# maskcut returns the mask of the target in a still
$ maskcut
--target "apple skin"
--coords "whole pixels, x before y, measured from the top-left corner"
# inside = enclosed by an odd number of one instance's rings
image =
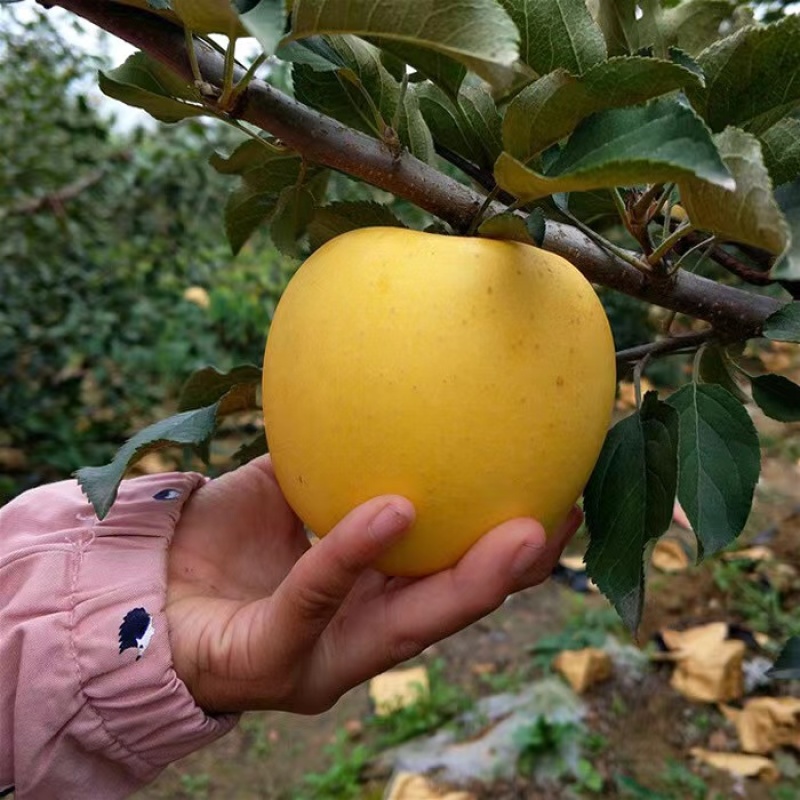
[[[451,566],[487,531],[512,517],[533,516],[551,533],[577,500],[597,460],[611,419],[616,383],[614,346],[608,320],[591,284],[564,258],[522,243],[432,234],[390,227],[357,229],[328,241],[299,268],[278,304],[269,333],[264,358],[263,401],[265,425],[277,479],[291,506],[310,529],[322,537],[357,504],[377,495],[398,493],[413,501],[418,515],[410,532],[375,565],[389,575],[422,576]]]

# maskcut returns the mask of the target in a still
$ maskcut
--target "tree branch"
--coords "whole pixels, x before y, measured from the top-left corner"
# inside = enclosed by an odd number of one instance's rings
[[[467,230],[484,197],[405,152],[398,158],[381,142],[314,111],[259,80],[254,80],[242,95],[233,115],[275,136],[309,160],[350,175],[407,200],[450,224],[459,233]],[[548,220],[543,247],[571,261],[592,282],[602,284],[645,301],[704,320],[729,335],[742,338],[758,335],[765,319],[782,305],[779,301],[679,271],[671,280],[656,280],[610,254],[569,225]],[[82,17],[150,54],[192,84],[193,78],[182,29],[151,13],[107,0],[39,0],[44,5],[57,5]],[[197,59],[205,80],[221,86],[224,67],[222,57],[206,44],[196,42]],[[499,203],[496,212],[506,210]],[[236,80],[244,73],[238,70]]]
[[[705,331],[681,335],[662,339],[649,343],[618,351],[616,357],[618,373],[624,371],[630,364],[640,361],[645,358],[693,349],[717,336],[716,332],[711,329]]]
[[[84,191],[100,181],[106,173],[106,168],[101,168],[88,173],[62,188],[44,195],[24,201],[5,210],[2,216],[21,215],[29,215],[37,213],[46,207],[51,209],[54,213],[59,214],[64,213],[63,205],[78,196]]]

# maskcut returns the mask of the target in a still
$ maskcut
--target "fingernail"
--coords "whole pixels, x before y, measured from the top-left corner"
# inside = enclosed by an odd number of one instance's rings
[[[513,577],[520,578],[532,568],[541,557],[544,546],[544,542],[540,541],[529,541],[520,546],[511,568]]]
[[[369,532],[377,539],[390,539],[395,537],[399,533],[407,529],[411,522],[411,518],[394,504],[390,503],[381,509],[373,519],[369,525]]]

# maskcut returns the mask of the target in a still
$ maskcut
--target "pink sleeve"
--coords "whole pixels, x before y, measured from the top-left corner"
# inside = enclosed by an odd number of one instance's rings
[[[66,481],[29,491],[0,509],[0,795],[14,785],[17,800],[122,799],[154,778],[169,763],[225,734],[238,721],[235,715],[209,716],[200,709],[173,670],[165,611],[167,550],[184,502],[205,479],[195,474],[172,473],[123,481],[116,503],[105,520],[99,522],[75,481]]]

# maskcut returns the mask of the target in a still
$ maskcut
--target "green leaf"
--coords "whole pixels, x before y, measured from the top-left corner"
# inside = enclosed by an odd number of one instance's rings
[[[510,79],[511,67],[518,57],[518,30],[500,5],[492,0],[422,0],[412,3],[402,0],[351,0],[345,6],[334,0],[294,0],[290,39],[298,39],[317,34],[350,34],[427,49],[451,58],[480,75],[490,83],[500,85]]]
[[[196,33],[205,35],[213,33],[222,34],[229,37],[246,36],[247,32],[241,23],[236,5],[230,0],[171,0],[171,5],[173,10],[188,29]]]
[[[419,73],[432,82],[452,98],[456,97],[467,72],[466,68],[458,62],[447,56],[429,49],[400,41],[375,39],[371,41],[388,53],[414,68]]]
[[[477,232],[479,236],[485,238],[519,242],[530,245],[534,244],[524,219],[519,215],[512,213],[502,213],[487,219],[479,225]]]
[[[782,422],[795,422],[800,421],[800,386],[787,378],[773,373],[751,378],[752,391],[753,399],[767,416]]]
[[[544,76],[526,88],[509,104],[503,123],[503,141],[505,150],[517,159],[524,162],[572,132],[579,123],[591,114],[602,110],[634,105],[658,96],[692,85],[700,85],[699,76],[672,62],[640,57],[620,57],[608,60],[590,69],[580,78],[560,69]]]
[[[800,679],[800,637],[794,636],[787,641],[777,660],[767,674],[770,678],[778,680],[791,680]]]
[[[699,543],[699,555],[715,553],[727,546],[739,535],[750,513],[754,489],[760,470],[760,454],[758,437],[750,417],[740,402],[720,385],[691,383],[672,395],[667,402],[678,411],[680,417],[678,498],[690,521]]]
[[[613,604],[628,627],[635,631],[641,618],[644,593],[644,552],[646,544],[661,535],[671,523],[677,479],[678,416],[672,408],[658,399],[656,392],[648,392],[639,411],[617,423],[608,434],[598,461],[584,493],[584,509],[591,540],[585,556],[587,572]]]
[[[543,244],[546,232],[546,220],[542,211],[540,208],[534,208],[525,220],[526,227],[529,235],[536,246],[541,247]]]
[[[734,378],[727,355],[727,349],[719,345],[708,345],[702,349],[698,366],[699,370],[698,377],[701,383],[712,384],[717,384],[723,387],[741,402],[747,402],[747,397]]]
[[[281,191],[270,225],[270,232],[273,243],[281,252],[292,257],[298,257],[298,246],[297,241],[304,233],[308,224],[314,215],[314,197],[308,189],[302,186],[290,186]]]
[[[764,162],[775,187],[800,178],[800,119],[789,117],[780,121],[762,134],[760,138]]]
[[[325,40],[346,66],[336,71],[319,72],[303,64],[295,64],[293,68],[295,95],[298,100],[352,127],[379,138],[385,134],[385,127],[393,121],[401,96],[400,85],[382,63],[379,49],[353,36],[328,36]],[[434,155],[432,139],[420,111],[415,92],[410,88],[405,94],[397,132],[401,140],[415,156],[426,162],[433,162]]]
[[[607,58],[605,39],[599,27],[590,14],[583,0],[500,0],[521,33],[520,59],[541,75],[561,67],[575,74],[579,74]]]
[[[790,242],[781,257],[777,260],[770,273],[770,277],[794,280],[800,279],[800,177],[792,182],[782,185],[775,190],[774,196],[786,222],[790,233]]]
[[[334,71],[346,66],[336,51],[331,48],[324,36],[314,36],[300,41],[292,41],[281,43],[276,52],[276,56],[284,61],[305,65],[317,71]]]
[[[692,176],[679,180],[681,202],[694,226],[713,233],[722,240],[744,242],[779,255],[787,249],[791,234],[782,213],[772,194],[770,178],[764,165],[758,140],[754,136],[732,127],[713,137],[720,155],[737,184],[732,191]]]
[[[238,253],[255,231],[272,219],[280,203],[281,194],[285,189],[298,187],[303,167],[300,157],[295,152],[268,146],[259,141],[247,140],[236,148],[228,158],[215,153],[209,160],[213,167],[222,174],[239,175],[243,183],[229,195],[225,210],[225,221],[226,233],[234,254]],[[321,174],[320,168],[313,167],[305,169],[303,186],[306,186]]]
[[[257,39],[264,53],[270,55],[274,53],[286,27],[286,16],[284,0],[260,0],[248,10],[239,14],[241,22],[249,33]]]
[[[545,174],[536,173],[505,152],[501,154],[495,167],[495,176],[499,186],[522,200],[530,201],[556,192],[583,191],[605,187],[674,181],[692,175],[714,184],[733,187],[733,180],[721,159],[707,129],[693,111],[673,98],[661,98],[643,106],[601,112],[586,119],[577,129]]]
[[[757,134],[762,133],[800,104],[800,16],[792,15],[773,25],[747,27],[709,47],[698,55],[698,61],[706,76],[706,90],[694,92],[690,95],[692,102],[714,131],[720,131],[729,125],[737,125]]]
[[[800,344],[800,302],[790,302],[768,317],[763,326],[762,333],[764,337],[776,341],[796,342]]]
[[[596,0],[595,17],[604,35],[610,57],[635,52],[638,48],[638,38],[636,16],[636,0]]]
[[[181,389],[178,402],[179,411],[186,411],[209,406],[219,401],[235,388],[240,386],[253,387],[260,385],[262,372],[261,368],[254,365],[247,364],[237,366],[225,373],[221,373],[213,367],[202,368],[191,374]],[[227,409],[236,404],[231,403],[228,407],[221,409],[220,413],[232,413]],[[253,402],[245,408],[255,408],[255,394],[252,394]]]
[[[120,66],[108,72],[99,72],[99,87],[104,94],[125,104],[143,109],[156,119],[165,123],[174,123],[187,118],[200,116],[213,113],[199,103],[199,98],[192,88],[159,62],[142,52],[137,52],[131,56]]]
[[[206,407],[180,413],[147,427],[128,440],[118,451],[111,463],[101,467],[84,467],[76,472],[78,482],[94,508],[96,515],[101,519],[105,518],[116,498],[119,486],[127,470],[147,453],[169,446],[187,446],[199,449],[205,447],[215,431],[219,402]]]
[[[364,227],[406,227],[393,213],[389,207],[378,203],[367,201],[344,201],[316,208],[313,218],[308,227],[309,238],[312,250],[316,250],[329,240],[348,231]]]
[[[736,3],[725,0],[690,0],[668,8],[659,7],[655,1],[649,4],[653,9],[658,9],[656,24],[659,30],[655,36],[648,36],[645,22],[650,15],[646,14],[640,29],[639,46],[660,43],[667,48],[675,46],[690,54],[697,54],[719,39],[722,26],[732,27],[740,24],[737,15],[741,15],[743,24],[750,19],[736,8]]]

